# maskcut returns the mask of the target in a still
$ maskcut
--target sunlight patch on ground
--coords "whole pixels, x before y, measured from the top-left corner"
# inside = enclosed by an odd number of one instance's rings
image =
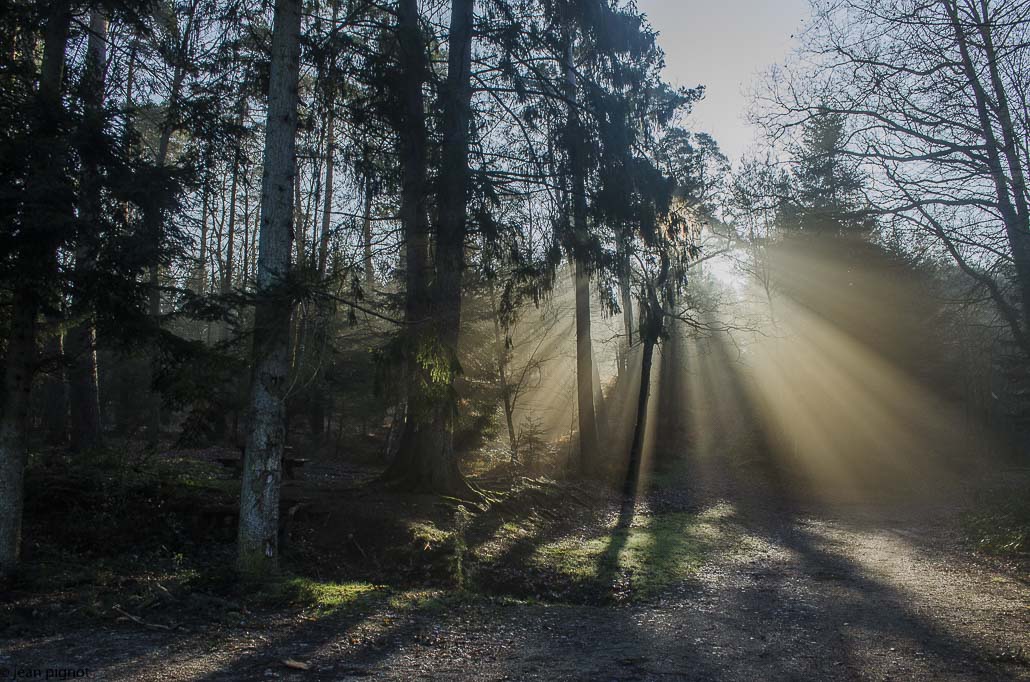
[[[338,609],[358,605],[386,588],[365,582],[324,582],[302,577],[294,577],[275,582],[266,587],[262,596],[269,601],[307,607],[325,611]]]
[[[602,536],[590,538],[570,536],[542,545],[535,550],[530,560],[537,566],[570,581],[600,583],[599,587],[611,587],[620,583],[635,597],[646,598],[653,596],[662,588],[693,579],[711,552],[728,548],[736,541],[735,532],[725,523],[732,514],[730,505],[719,505],[699,514],[680,512],[664,514],[635,516],[628,526],[613,527]]]

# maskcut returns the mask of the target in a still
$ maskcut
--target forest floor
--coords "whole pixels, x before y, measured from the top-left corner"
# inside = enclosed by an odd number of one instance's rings
[[[217,588],[210,577],[184,581],[155,567],[145,575],[122,575],[112,564],[104,584],[95,568],[81,580],[39,581],[4,594],[0,625],[0,676],[84,675],[103,680],[594,679],[626,680],[905,679],[980,680],[1030,679],[1030,579],[1025,561],[999,561],[974,554],[962,529],[966,492],[817,503],[779,492],[786,489],[759,471],[729,464],[704,478],[682,471],[657,475],[631,506],[597,488],[513,478],[508,501],[465,519],[454,507],[419,499],[388,502],[415,543],[415,553],[379,553],[378,545],[397,545],[396,526],[365,526],[362,515],[381,519],[383,493],[358,489],[343,495],[324,481],[307,484],[344,503],[297,526],[292,566],[307,572],[256,598]],[[229,546],[209,546],[219,561],[232,554]],[[376,574],[402,578],[377,582]]]

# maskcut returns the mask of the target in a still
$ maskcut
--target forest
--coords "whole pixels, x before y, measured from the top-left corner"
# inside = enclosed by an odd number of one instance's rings
[[[707,2],[638,0],[0,0],[0,680],[507,679],[575,680],[1030,679],[1030,3],[1026,0],[811,0],[781,64],[756,68],[740,118],[757,134],[741,154],[696,121],[713,93],[741,87],[666,57],[675,41],[736,40],[733,25],[705,23]],[[777,3],[726,1],[743,18]],[[687,25],[651,20],[657,8],[678,12]]]

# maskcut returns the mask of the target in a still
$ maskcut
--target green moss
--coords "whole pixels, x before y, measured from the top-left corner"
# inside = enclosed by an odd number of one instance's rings
[[[421,521],[409,523],[408,527],[414,540],[426,546],[425,549],[431,549],[444,544],[452,538],[452,533],[442,530],[430,521]]]
[[[275,605],[289,605],[309,607],[320,610],[332,610],[350,607],[364,603],[371,597],[381,592],[384,588],[365,582],[346,582],[342,583],[322,582],[303,577],[290,577],[266,584],[258,594],[258,600]]]

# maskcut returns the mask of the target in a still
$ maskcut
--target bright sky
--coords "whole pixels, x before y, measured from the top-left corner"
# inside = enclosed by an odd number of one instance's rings
[[[637,0],[639,10],[647,14],[653,27],[660,33],[659,41],[666,54],[666,78],[675,85],[692,86],[703,83],[707,90],[705,100],[696,106],[690,120],[691,128],[711,133],[731,161],[736,161],[755,138],[756,132],[745,120],[748,103],[746,94],[754,78],[773,64],[782,63],[794,45],[792,37],[803,25],[809,14],[808,0]]]

